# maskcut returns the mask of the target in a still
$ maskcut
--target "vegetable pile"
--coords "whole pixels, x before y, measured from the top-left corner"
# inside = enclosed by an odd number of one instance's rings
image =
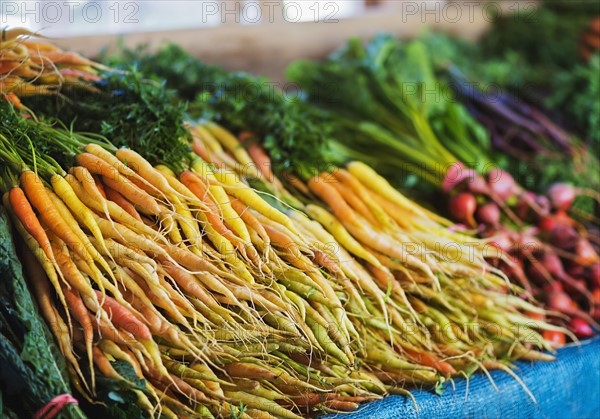
[[[378,120],[354,123],[347,115],[334,115],[301,100],[290,101],[260,78],[204,65],[173,46],[155,55],[129,51],[120,59],[137,67],[117,68],[88,63],[89,74],[78,74],[79,81],[30,96],[28,88],[40,80],[35,74],[21,80],[28,89],[2,92],[10,100],[0,101],[0,154],[4,163],[0,176],[4,210],[9,214],[31,294],[0,289],[0,296],[15,305],[32,297],[62,356],[55,385],[29,395],[32,406],[45,406],[51,393],[70,392],[62,380],[64,370],[85,414],[118,417],[177,417],[294,418],[354,410],[362,403],[393,393],[408,395],[414,387],[440,392],[453,378],[498,368],[520,380],[510,367],[516,359],[550,361],[559,336],[575,339],[592,321],[582,308],[575,308],[580,327],[571,332],[532,299],[529,283],[511,284],[504,273],[515,263],[495,245],[458,226],[394,189],[395,178],[382,175],[369,166],[378,151],[360,155],[358,137],[378,138],[386,146],[434,164],[459,161],[439,143],[424,111],[404,105],[402,117],[414,121],[412,126],[388,112],[390,124],[406,131],[391,131]],[[41,46],[26,33],[13,32],[6,54],[22,45]],[[470,224],[476,202],[456,202],[451,206]],[[481,196],[497,206],[498,182],[489,182]],[[36,370],[30,359],[13,354],[22,371]],[[559,190],[550,194],[558,211],[568,209]],[[497,217],[487,209],[488,227],[500,230]],[[20,312],[9,326],[29,324]],[[7,399],[7,407],[15,412],[21,407]],[[470,130],[482,132],[482,128],[470,119]],[[393,168],[391,152],[382,169]],[[597,265],[587,265],[597,281]],[[71,405],[65,415],[81,414]],[[466,186],[455,181],[454,194]],[[21,345],[18,333],[8,341]],[[481,206],[476,218],[486,219]],[[51,343],[46,358],[54,357]]]
[[[447,196],[447,213],[465,229],[471,229],[510,257],[508,261],[489,260],[504,271],[511,279],[552,310],[569,317],[564,323],[559,316],[553,322],[567,325],[581,338],[590,336],[600,317],[596,272],[598,268],[600,242],[598,218],[594,208],[600,200],[597,190],[599,163],[582,144],[574,142],[561,130],[548,122],[547,118],[530,108],[519,117],[510,106],[515,103],[500,95],[498,102],[484,99],[478,91],[466,93],[464,84],[454,84],[466,98],[467,106],[454,99],[449,85],[435,75],[431,58],[423,42],[418,40],[405,44],[388,36],[379,36],[365,46],[354,39],[323,63],[297,62],[289,70],[290,77],[306,89],[311,101],[332,112],[335,139],[333,146],[348,159],[360,159],[370,164],[400,186],[417,177],[428,182]],[[485,128],[470,115],[468,107],[474,104],[487,111],[495,126],[502,125],[504,130],[516,133],[527,127],[530,141],[541,148],[543,139],[561,143],[585,162],[583,168],[591,175],[581,178],[592,187],[577,187],[561,182],[551,184],[546,192],[535,193],[518,184],[509,171],[502,169],[503,161],[491,146],[497,133],[492,125]],[[334,86],[331,95],[322,95],[327,86]],[[586,202],[575,205],[576,198]],[[474,117],[481,116],[476,109]]]

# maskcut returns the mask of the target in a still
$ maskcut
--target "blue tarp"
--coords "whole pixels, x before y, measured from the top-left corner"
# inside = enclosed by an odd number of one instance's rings
[[[327,419],[389,419],[393,418],[422,419],[434,418],[447,419],[523,419],[527,418],[568,419],[600,419],[600,336],[578,345],[559,349],[556,362],[519,362],[516,372],[536,398],[536,404],[514,379],[504,372],[494,371],[491,375],[498,388],[497,392],[484,374],[475,374],[468,383],[463,379],[455,379],[455,390],[450,384],[442,396],[423,391],[413,391],[418,407],[418,412],[413,402],[406,397],[392,396],[363,405],[359,411],[349,415],[329,415]]]

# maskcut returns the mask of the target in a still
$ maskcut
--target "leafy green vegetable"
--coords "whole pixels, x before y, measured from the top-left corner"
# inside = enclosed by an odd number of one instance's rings
[[[6,406],[14,412],[30,416],[57,395],[65,393],[71,394],[64,360],[53,340],[52,336],[40,315],[25,282],[20,262],[16,254],[6,210],[0,205],[0,359],[0,387]],[[72,404],[63,410],[64,417],[80,418],[85,417],[81,410]]]
[[[538,81],[543,82],[558,69],[568,68],[572,67],[578,56],[578,46],[581,33],[587,25],[591,17],[600,13],[600,3],[582,1],[560,2],[547,0],[542,3],[540,7],[528,7],[513,15],[506,15],[494,22],[494,28],[486,34],[481,41],[481,48],[484,57],[500,57],[509,52],[515,52],[538,71],[538,74],[530,74],[526,78],[537,77]],[[525,69],[514,69],[524,73]]]
[[[66,88],[60,96],[34,97],[23,102],[39,116],[55,117],[75,130],[100,134],[106,137],[117,147],[129,147],[141,153],[153,164],[163,163],[178,169],[184,165],[191,149],[189,134],[184,125],[186,114],[186,103],[177,100],[173,92],[162,84],[144,78],[142,74],[132,66],[123,71],[116,71],[103,74],[101,81],[96,83],[93,91],[76,87]]]
[[[335,136],[341,147],[352,158],[365,159],[386,177],[394,180],[397,185],[406,184],[402,178],[410,179],[413,174],[435,185],[440,184],[448,167],[458,161],[473,165],[482,170],[490,167],[490,158],[486,151],[489,146],[489,136],[455,99],[451,91],[435,76],[434,67],[425,45],[418,41],[405,44],[388,35],[379,35],[366,45],[357,40],[351,40],[322,63],[296,62],[288,70],[288,77],[306,89],[310,101],[337,113],[342,117],[337,120]],[[329,86],[335,86],[330,96],[320,95]]]
[[[559,109],[586,131],[596,154],[600,153],[600,53],[595,53],[588,63],[577,64],[570,72],[559,73],[556,78],[554,89],[548,100],[548,104],[553,108]]]
[[[305,178],[326,167],[327,159],[324,154],[330,132],[326,116],[323,112],[305,104],[295,92],[284,91],[266,78],[254,76],[243,72],[228,72],[222,69],[205,64],[193,57],[177,46],[169,45],[154,54],[147,53],[144,49],[126,50],[120,58],[113,57],[108,60],[109,65],[121,62],[133,62],[144,76],[166,81],[167,86],[176,90],[180,98],[193,100],[188,112],[195,118],[208,118],[226,124],[228,128],[236,131],[249,130],[263,137],[263,144],[269,153],[275,170],[298,173]]]
[[[135,371],[130,363],[123,361],[116,361],[111,363],[112,367],[127,381],[120,381],[110,378],[105,377],[98,373],[96,376],[98,389],[97,396],[98,400],[105,402],[106,407],[102,409],[98,408],[94,416],[100,415],[104,416],[107,414],[114,419],[128,419],[145,418],[146,416],[136,402],[137,398],[136,394],[131,390],[136,390],[147,391],[146,381],[136,376]]]

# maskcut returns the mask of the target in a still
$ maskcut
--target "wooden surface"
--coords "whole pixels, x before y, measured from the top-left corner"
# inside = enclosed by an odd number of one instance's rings
[[[151,48],[155,48],[168,41],[176,43],[206,62],[219,65],[232,70],[243,70],[268,76],[277,82],[284,82],[284,69],[292,60],[300,58],[315,59],[324,57],[350,37],[355,36],[367,39],[380,32],[387,32],[406,38],[415,36],[427,27],[464,37],[474,39],[481,35],[489,25],[482,12],[477,10],[472,13],[463,13],[458,21],[449,21],[439,14],[408,13],[398,8],[375,8],[374,10],[356,18],[350,18],[333,22],[290,23],[283,21],[253,25],[242,25],[228,24],[207,28],[145,33],[134,33],[121,36],[113,35],[84,37],[54,40],[61,47],[80,52],[92,58],[103,48],[114,49],[120,38],[129,47],[147,43]]]

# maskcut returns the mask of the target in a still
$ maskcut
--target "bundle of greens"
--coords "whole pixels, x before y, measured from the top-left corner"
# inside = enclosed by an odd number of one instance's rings
[[[11,417],[10,410],[31,416],[58,395],[72,393],[64,360],[54,342],[46,324],[39,314],[37,306],[29,291],[13,241],[12,229],[4,207],[0,206],[0,291],[0,393],[2,397],[0,412],[1,417]],[[80,409],[74,405],[68,405],[63,412],[66,418],[81,418],[85,417]]]
[[[121,56],[108,57],[106,63],[115,66],[133,65],[148,78],[152,78],[159,82],[165,82],[167,87],[175,90],[181,99],[190,101],[189,113],[193,118],[208,119],[224,123],[234,131],[249,130],[264,137],[264,145],[273,159],[275,170],[283,172],[293,172],[308,176],[324,168],[329,156],[324,154],[331,130],[322,111],[303,102],[295,91],[286,92],[268,79],[242,72],[228,72],[219,67],[208,65],[193,57],[176,45],[170,45],[153,54],[143,47],[133,50],[124,50]]]
[[[61,122],[72,130],[109,137],[116,146],[145,150],[145,155],[153,164],[178,162],[179,168],[183,166],[190,151],[189,142],[189,134],[185,128],[186,106],[184,102],[176,101],[173,92],[166,89],[161,83],[145,79],[139,71],[130,66],[125,70],[108,70],[101,72],[101,78],[84,89],[79,85],[66,86],[57,95],[35,96],[22,98],[22,102],[39,118],[47,116]],[[41,152],[50,152],[60,164],[70,165],[74,162],[65,155],[56,155],[50,150],[45,150],[41,143]]]

